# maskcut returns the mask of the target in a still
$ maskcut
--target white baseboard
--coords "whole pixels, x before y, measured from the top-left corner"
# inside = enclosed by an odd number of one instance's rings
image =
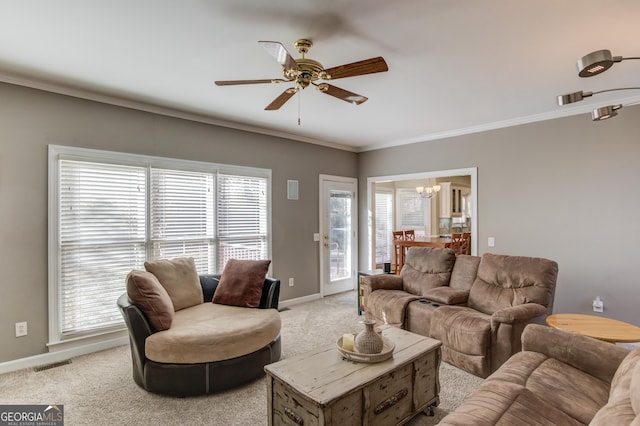
[[[285,308],[304,303],[309,302],[320,299],[322,298],[319,292],[311,295],[305,296],[298,298],[281,301],[278,303],[279,308]]]
[[[97,343],[93,343],[69,349],[65,349],[54,352],[50,352],[0,363],[0,374],[6,373],[23,369],[60,362],[74,357],[115,347],[129,344],[129,336],[125,336],[103,341]]]

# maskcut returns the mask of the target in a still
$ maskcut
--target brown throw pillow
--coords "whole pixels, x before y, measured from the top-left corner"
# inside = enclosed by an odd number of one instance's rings
[[[214,294],[212,302],[221,304],[244,307],[250,307],[254,308],[259,306],[264,282],[271,260],[242,260],[230,259],[227,263],[221,276],[220,281]]]
[[[203,303],[203,293],[193,258],[176,258],[176,259],[145,262],[145,269],[155,275],[160,283],[166,290],[171,300],[176,311]]]
[[[154,328],[159,331],[169,329],[175,316],[174,308],[171,300],[167,292],[155,276],[149,272],[137,270],[133,270],[127,276],[126,281],[127,293],[132,303],[140,308]]]

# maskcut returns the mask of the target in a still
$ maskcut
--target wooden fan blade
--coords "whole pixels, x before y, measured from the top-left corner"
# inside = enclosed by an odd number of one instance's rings
[[[252,84],[271,83],[278,83],[288,81],[283,79],[261,79],[257,80],[241,80],[219,81],[215,81],[215,84],[219,86],[236,85]]]
[[[331,68],[325,70],[330,77],[331,80],[348,77],[388,71],[388,67],[385,61],[382,57],[376,57]]]
[[[265,110],[277,110],[289,100],[297,91],[295,88],[290,88],[286,90],[265,108]]]
[[[262,45],[269,54],[276,59],[276,61],[282,65],[286,70],[299,70],[298,64],[295,60],[281,43],[272,41],[258,41],[259,44]]]
[[[359,105],[363,103],[369,98],[325,83],[318,86],[319,91],[335,97],[344,101],[351,103],[355,105]]]

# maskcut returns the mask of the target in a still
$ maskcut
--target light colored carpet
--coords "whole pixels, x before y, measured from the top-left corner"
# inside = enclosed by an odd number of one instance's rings
[[[242,387],[213,395],[185,398],[175,398],[151,394],[138,387],[132,380],[130,351],[128,345],[74,358],[70,364],[38,372],[29,369],[0,375],[0,404],[64,404],[65,425],[177,425],[181,424],[204,425],[247,425],[258,426],[267,424],[266,380],[262,378]],[[355,291],[291,307],[281,312],[283,359],[302,353],[316,347],[332,343],[345,332],[363,329],[359,321],[364,318],[357,315]],[[434,418],[419,414],[407,424],[414,426],[433,425],[458,405],[480,384],[482,380],[443,362],[440,369],[441,401]]]

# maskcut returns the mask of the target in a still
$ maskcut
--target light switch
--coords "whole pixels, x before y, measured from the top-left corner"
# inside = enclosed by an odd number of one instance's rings
[[[320,241],[320,234],[318,233],[314,233],[313,236],[313,241]]]
[[[494,247],[495,245],[495,238],[493,237],[488,237],[488,247]]]

